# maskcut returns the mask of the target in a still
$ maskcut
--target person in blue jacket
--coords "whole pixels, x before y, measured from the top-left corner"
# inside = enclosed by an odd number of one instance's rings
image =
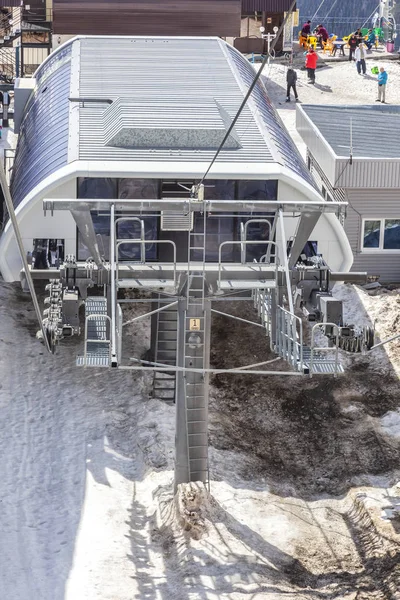
[[[378,75],[378,98],[375,100],[379,102],[385,103],[386,86],[388,78],[388,74],[382,66]]]
[[[369,51],[375,44],[376,38],[376,36],[375,32],[373,29],[369,29],[368,32],[368,37],[365,43]]]

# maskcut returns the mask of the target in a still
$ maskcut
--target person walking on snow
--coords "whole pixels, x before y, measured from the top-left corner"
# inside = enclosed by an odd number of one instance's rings
[[[357,45],[357,40],[355,36],[355,34],[352,34],[348,41],[349,49],[349,61],[352,61],[353,59],[353,54],[355,51],[358,44]]]
[[[364,76],[366,73],[365,51],[365,48],[364,43],[361,42],[359,46],[356,48],[355,53],[356,64],[357,68],[358,74],[361,74],[361,69]]]
[[[315,84],[315,72],[317,65],[318,56],[312,47],[311,47],[307,53],[306,56],[306,60],[305,65],[307,69],[309,81],[309,83]]]
[[[297,74],[295,70],[291,68],[288,68],[286,77],[287,85],[287,95],[286,102],[290,102],[290,90],[292,89],[294,93],[295,99],[295,101],[298,101],[298,96],[296,86],[297,78]]]
[[[380,68],[380,72],[378,75],[378,99],[375,100],[379,102],[385,103],[385,98],[386,86],[388,78],[388,74],[383,67]]]

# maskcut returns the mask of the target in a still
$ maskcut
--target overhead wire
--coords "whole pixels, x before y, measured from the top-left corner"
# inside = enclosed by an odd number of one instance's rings
[[[325,2],[325,0],[321,0],[323,1],[321,2],[313,16],[312,15],[311,21],[315,21],[314,20],[320,9],[323,5]]]
[[[327,14],[324,18],[323,20],[322,18],[322,22],[326,21],[329,16],[331,13],[336,4],[337,4],[338,0],[335,0]]]
[[[212,167],[216,161],[222,149],[229,137],[242,112],[248,101],[261,75],[264,68],[268,61],[271,51],[273,51],[278,40],[289,18],[292,14],[297,0],[293,0],[289,9],[270,47],[269,53],[264,57],[259,70],[256,74],[240,106],[216,152],[202,178],[196,187],[198,189],[203,183],[207,177]]]
[[[362,29],[365,25],[373,16],[380,7],[381,3],[379,2],[377,6],[373,11],[369,17],[365,20],[361,27]]]

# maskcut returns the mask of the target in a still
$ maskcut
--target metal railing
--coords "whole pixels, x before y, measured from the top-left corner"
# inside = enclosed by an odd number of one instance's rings
[[[10,185],[11,176],[16,154],[16,149],[10,148],[5,148],[4,151],[4,169],[8,186]]]
[[[271,319],[271,309],[272,305],[271,296],[271,291],[267,290],[257,290],[257,289],[253,291],[253,299],[254,307],[257,311],[258,317],[260,318],[262,327],[265,327],[266,333],[270,340],[270,349],[274,350],[272,342]]]
[[[0,79],[8,83],[13,83],[16,77],[18,77],[20,73],[19,65],[20,61],[20,46],[8,46],[6,47],[0,47],[0,70],[1,74]]]
[[[176,289],[178,285],[176,251],[176,244],[169,240],[154,240],[132,239],[124,239],[117,242],[116,245],[116,253],[115,257],[116,273],[116,279],[119,280],[119,247],[126,244],[133,245],[135,244],[142,248],[150,244],[167,244],[173,246],[173,262],[171,263],[173,267],[172,271],[173,283],[173,288]],[[159,269],[160,271],[160,263],[148,262],[144,261],[124,260],[122,264],[126,267],[127,264],[144,265],[154,267],[154,273],[156,276]]]
[[[41,25],[53,22],[53,10],[50,8],[46,8],[34,7],[28,10],[24,7],[21,12],[21,19],[24,24]]]
[[[228,240],[223,242],[219,245],[218,268],[218,288],[220,289],[221,286],[223,270],[225,266],[231,267],[231,263],[224,263],[222,260],[222,250],[225,245],[238,245],[242,246],[251,245],[263,245],[269,247],[275,247],[277,250],[277,243],[270,240]],[[275,284],[276,281],[279,263],[278,264],[277,252],[269,257],[274,259],[274,263],[260,262],[242,262],[241,265],[247,265],[253,268],[254,271],[258,270],[261,275],[267,271],[264,267],[275,267],[276,270],[275,275]]]
[[[118,259],[118,248],[120,244],[124,243],[127,238],[118,238],[118,224],[122,222],[135,222],[139,223],[140,231],[140,262],[145,264],[146,258],[145,235],[145,228],[144,221],[138,217],[120,217],[115,220],[114,225],[115,229],[116,255]]]
[[[300,318],[282,307],[277,306],[277,330],[276,349],[277,353],[291,365],[294,369],[303,371],[303,325]]]
[[[251,219],[245,222],[246,223],[241,222],[240,226],[241,234],[241,242],[251,241],[247,239],[247,229],[250,224],[259,223],[263,223],[268,225],[269,230],[268,231],[270,239],[271,237],[271,224],[269,220],[264,218],[260,218],[256,219]],[[246,248],[245,244],[241,244],[241,261],[243,265],[246,261]]]

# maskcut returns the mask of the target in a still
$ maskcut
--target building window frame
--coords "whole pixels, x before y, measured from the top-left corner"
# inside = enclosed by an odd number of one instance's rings
[[[361,252],[367,254],[379,253],[388,254],[400,254],[400,244],[398,248],[384,248],[385,238],[385,222],[388,221],[398,220],[400,223],[400,217],[363,217],[362,221],[361,234]],[[364,247],[364,243],[365,227],[366,223],[373,221],[379,222],[379,247]]]

